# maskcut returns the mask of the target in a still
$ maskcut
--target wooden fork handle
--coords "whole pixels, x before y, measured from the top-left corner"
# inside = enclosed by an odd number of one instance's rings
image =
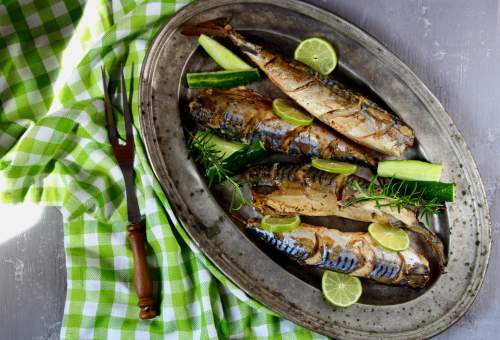
[[[134,268],[134,284],[137,296],[138,296],[138,305],[140,308],[140,318],[144,320],[147,319],[151,319],[158,315],[155,305],[155,301],[153,295],[153,286],[151,276],[150,276],[146,260],[145,251],[145,243],[146,241],[144,224],[142,223],[131,223],[128,227],[128,237],[133,254]]]

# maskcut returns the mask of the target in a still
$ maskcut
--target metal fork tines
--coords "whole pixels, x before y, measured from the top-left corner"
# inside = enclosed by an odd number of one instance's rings
[[[123,68],[121,68],[120,76],[121,98],[122,109],[124,117],[126,137],[126,144],[120,144],[110,98],[106,81],[106,74],[104,69],[102,69],[102,75],[104,91],[105,107],[107,126],[110,142],[115,156],[124,176],[127,199],[127,206],[129,222],[134,222],[136,223],[141,221],[141,216],[135,191],[135,186],[133,182],[134,141],[133,139],[132,122],[126,91],[125,82],[123,72]]]
[[[155,302],[153,296],[153,288],[152,281],[147,266],[145,252],[145,244],[146,240],[144,224],[140,212],[133,178],[134,174],[133,164],[134,160],[134,145],[131,114],[126,92],[125,81],[123,71],[123,65],[120,66],[120,85],[121,89],[120,94],[125,126],[126,138],[126,144],[120,144],[114,117],[106,79],[106,72],[102,67],[102,77],[104,93],[106,121],[109,138],[113,152],[122,171],[124,177],[129,225],[128,226],[128,237],[132,249],[134,260],[134,283],[139,302],[140,314],[140,319],[150,319],[158,315],[155,308]]]

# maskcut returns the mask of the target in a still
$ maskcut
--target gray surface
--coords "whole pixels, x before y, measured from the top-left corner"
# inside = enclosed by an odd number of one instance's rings
[[[500,149],[500,124],[496,102],[500,85],[500,4],[494,0],[476,1],[454,0],[426,1],[363,1],[337,0],[333,1],[310,1],[321,7],[328,9],[367,31],[401,59],[420,77],[443,104],[464,136],[474,155],[482,176],[489,199],[495,239],[500,227]],[[63,309],[65,280],[61,217],[52,207],[45,211],[41,221],[26,232],[0,245],[0,339],[26,339],[37,338],[46,339],[57,334]],[[500,298],[496,288],[500,281],[498,254],[499,246],[494,243],[490,266],[485,283],[476,302],[462,320],[437,338],[442,339],[496,339],[500,330]],[[2,228],[16,228],[16,219],[3,220]]]
[[[43,212],[30,229],[4,242],[0,242],[0,339],[4,340],[33,339],[58,339],[64,307],[66,284],[65,259],[63,248],[63,235],[62,216],[56,208],[43,208]],[[20,221],[23,217],[13,219],[9,213],[2,211],[9,219],[0,226],[0,236],[4,236],[1,228],[24,228]],[[34,213],[32,208],[29,213]]]

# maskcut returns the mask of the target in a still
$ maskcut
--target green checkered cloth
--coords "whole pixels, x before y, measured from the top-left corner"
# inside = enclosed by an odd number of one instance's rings
[[[321,337],[285,320],[281,319],[250,298],[217,270],[199,251],[183,231],[149,166],[139,134],[137,78],[148,43],[166,19],[186,3],[182,1],[91,0],[87,1],[62,0],[5,0],[0,6],[0,198],[5,204],[31,201],[62,207],[68,286],[61,337],[67,339],[188,339],[265,338],[304,339]],[[133,287],[132,254],[127,242],[126,228],[127,220],[123,178],[114,158],[107,137],[100,71],[102,64],[110,74],[121,62],[125,63],[126,82],[134,84],[132,103],[135,126],[134,133],[137,151],[135,180],[141,210],[147,220],[147,236],[150,246],[148,258],[160,303],[161,315],[152,321],[139,321],[137,302]],[[118,123],[123,127],[123,119],[118,116]]]

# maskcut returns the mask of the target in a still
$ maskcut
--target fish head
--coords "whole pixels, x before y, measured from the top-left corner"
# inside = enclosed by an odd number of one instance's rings
[[[430,278],[430,268],[429,263],[427,259],[421,255],[416,253],[410,249],[400,252],[400,254],[404,260],[403,271],[406,285],[416,288],[425,287]]]

